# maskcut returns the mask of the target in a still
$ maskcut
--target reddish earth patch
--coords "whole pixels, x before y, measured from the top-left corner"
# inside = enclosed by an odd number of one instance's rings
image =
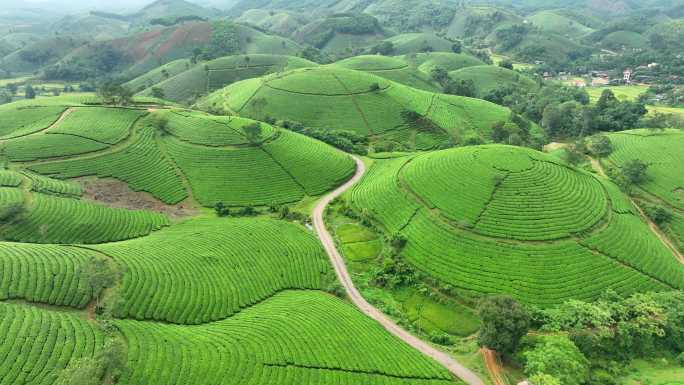
[[[501,365],[500,365],[495,351],[482,347],[481,349],[481,353],[491,380],[494,385],[506,385],[502,372]]]
[[[175,29],[165,42],[159,48],[156,56],[160,58],[165,56],[174,49],[180,46],[205,43],[209,38],[211,34],[211,27],[209,23],[203,22],[198,23],[193,23],[185,24]]]
[[[172,218],[182,218],[192,216],[197,214],[197,210],[193,207],[183,202],[176,205],[168,205],[158,200],[148,193],[144,192],[135,192],[125,183],[114,179],[82,178],[77,181],[83,186],[84,191],[83,198],[87,200],[115,208],[121,208],[141,210],[148,210],[162,213],[167,215]]]

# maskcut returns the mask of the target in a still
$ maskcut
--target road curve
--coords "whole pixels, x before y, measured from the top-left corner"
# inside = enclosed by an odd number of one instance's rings
[[[474,373],[447,354],[436,349],[403,329],[364,299],[353,283],[345,263],[325,225],[324,218],[325,210],[329,203],[341,195],[356,184],[365,174],[366,168],[362,160],[353,156],[357,166],[355,174],[350,180],[320,200],[315,207],[312,214],[314,228],[328,255],[338,278],[354,305],[365,314],[379,323],[389,332],[422,353],[440,363],[454,375],[470,385],[484,385],[483,381]]]

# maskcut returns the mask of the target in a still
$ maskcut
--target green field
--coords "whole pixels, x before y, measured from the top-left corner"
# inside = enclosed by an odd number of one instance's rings
[[[367,72],[392,81],[415,88],[427,91],[436,92],[440,89],[430,77],[428,73],[424,72],[419,68],[403,58],[399,57],[391,57],[375,55],[368,55],[366,56],[357,56],[337,62],[335,66],[343,68]]]
[[[377,160],[362,183],[347,195],[348,202],[359,211],[367,211],[387,234],[402,233],[409,241],[402,254],[417,269],[442,282],[475,293],[508,293],[528,303],[549,306],[570,298],[595,298],[609,288],[625,294],[645,290],[660,290],[684,286],[684,270],[668,250],[652,235],[617,187],[608,181],[569,167],[552,157],[535,151],[503,146],[484,146],[442,151],[388,160]]]
[[[394,54],[401,55],[425,52],[451,52],[453,43],[445,39],[430,33],[405,33],[386,39],[394,45]]]
[[[96,176],[100,178],[114,178],[126,183],[135,191],[143,191],[168,204],[176,204],[191,197],[201,204],[210,207],[219,202],[231,206],[264,205],[294,203],[307,196],[317,196],[346,180],[354,171],[353,161],[344,154],[318,141],[262,123],[258,143],[249,142],[243,130],[254,121],[236,117],[218,117],[182,109],[160,110],[153,113],[137,109],[69,106],[68,100],[60,97],[45,105],[30,108],[41,113],[20,115],[14,120],[16,129],[6,128],[6,140],[0,140],[0,146],[8,160],[35,173],[62,179]],[[18,102],[3,108],[8,113],[27,110]],[[54,205],[39,199],[48,214]],[[166,122],[162,131],[154,124],[159,118]],[[63,113],[63,119],[45,131]],[[66,105],[51,106],[61,99]]]
[[[649,86],[633,85],[628,86],[617,86],[595,87],[587,87],[586,89],[590,96],[592,102],[597,102],[604,90],[611,90],[614,94],[618,100],[629,101],[635,101],[639,95],[647,91]]]
[[[574,20],[552,11],[542,11],[530,16],[528,19],[531,23],[540,28],[546,32],[553,33],[568,37],[579,38],[588,34],[594,31],[593,29],[582,24]]]
[[[321,67],[294,71],[236,83],[212,94],[197,105],[201,108],[214,110],[219,109],[255,119],[274,118],[299,122],[309,127],[331,130],[347,130],[369,137],[377,142],[395,142],[408,148],[429,149],[448,142],[461,143],[472,136],[486,139],[494,122],[507,120],[510,114],[509,110],[484,101],[455,96],[430,93],[398,84],[368,73],[330,67]],[[421,128],[406,120],[406,111],[413,111],[424,118],[432,128]]]
[[[653,133],[646,130],[637,130],[614,133],[609,136],[615,149],[607,160],[608,165],[614,167],[621,167],[628,161],[638,159],[648,164],[645,182],[639,185],[639,195],[647,204],[665,207],[673,216],[671,223],[666,225],[666,230],[680,250],[684,250],[684,178],[679,170],[684,162],[684,158],[679,150],[684,142],[684,133],[680,130],[671,129],[664,132]]]

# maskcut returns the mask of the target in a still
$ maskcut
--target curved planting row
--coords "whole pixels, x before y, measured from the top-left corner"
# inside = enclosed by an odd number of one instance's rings
[[[663,133],[651,134],[645,130],[633,130],[609,135],[614,149],[608,160],[619,167],[623,167],[627,162],[638,159],[648,164],[647,178],[640,186],[648,192],[664,200],[669,204],[680,209],[684,209],[684,155],[681,150],[684,145],[684,134],[679,130],[668,130]]]
[[[526,240],[544,240],[564,238],[589,229],[605,216],[608,209],[608,201],[601,183],[594,177],[552,162],[541,155],[528,150],[499,146],[484,146],[432,153],[417,158],[405,166],[402,179],[418,198],[459,224],[488,236]]]
[[[454,382],[445,370],[387,333],[379,325],[337,298],[318,292],[291,291],[280,294],[229,319],[201,326],[178,326],[129,321],[115,321],[129,343],[129,366],[120,383],[128,385],[159,384],[190,384],[315,385],[325,383],[369,385],[442,385]]]
[[[403,254],[418,269],[444,282],[464,289],[486,294],[501,293],[510,294],[527,303],[545,306],[557,304],[572,298],[591,299],[598,297],[609,288],[626,295],[640,291],[665,290],[669,287],[634,268],[627,267],[606,256],[595,253],[573,241],[568,241],[546,244],[507,243],[472,236],[467,232],[445,226],[421,210],[418,214],[402,232],[409,240]],[[638,268],[644,268],[651,256],[644,254]],[[658,260],[661,265],[669,266],[668,261]],[[684,272],[680,269],[672,273],[682,276]]]
[[[284,289],[319,289],[325,285],[329,268],[322,250],[316,240],[297,226],[287,223],[258,219],[231,219],[227,220],[193,220],[140,239],[117,243],[95,246],[125,268],[121,292],[122,302],[115,312],[116,316],[158,320],[186,324],[195,324],[225,318]]]
[[[89,262],[95,258],[95,253],[76,248],[50,245],[33,245],[2,242],[0,246],[0,300],[22,299],[32,302],[80,308],[84,308],[91,299],[93,294],[84,272]]]
[[[487,207],[481,214],[475,227],[476,231],[492,236],[530,240],[539,240],[565,238],[589,229],[605,216],[608,209],[608,201],[602,186],[593,176],[550,163],[535,161],[532,169],[517,173],[511,173],[500,183]]]
[[[112,177],[127,183],[134,191],[146,191],[167,204],[175,204],[187,198],[188,194],[183,186],[182,179],[178,176],[169,160],[165,158],[154,139],[155,133],[152,127],[143,127],[140,131],[136,140],[129,146],[119,151],[92,157],[87,157],[35,165],[29,168],[33,171],[59,178],[71,178],[96,175],[101,178]]]
[[[57,126],[50,129],[47,133],[64,134],[78,136],[93,140],[99,142],[112,145],[124,140],[129,135],[133,125],[139,118],[147,113],[141,110],[118,108],[89,107],[87,108],[76,108],[67,115]]]
[[[167,131],[182,140],[195,144],[217,147],[235,145],[243,145],[249,143],[244,133],[244,126],[255,123],[254,121],[235,117],[216,117],[196,112],[180,111],[172,111],[166,115],[169,120]],[[259,123],[261,127],[261,136],[262,140],[267,139],[274,135],[274,127],[264,123]]]
[[[22,107],[6,106],[0,109],[0,139],[12,138],[30,134],[45,129],[58,120],[61,114],[65,111],[65,107],[59,106],[30,106]]]
[[[315,196],[330,190],[351,177],[355,170],[355,164],[352,158],[324,143],[299,134],[282,130],[277,140],[264,144],[263,149],[271,155],[275,161],[283,167],[305,190],[308,195]]]
[[[61,198],[37,193],[33,193],[30,197],[1,228],[0,237],[5,240],[36,243],[82,243],[87,244],[108,242],[144,236],[169,224],[169,220],[163,215],[157,213],[110,208],[70,198]],[[17,190],[9,198],[10,202],[16,201],[17,194],[23,198],[22,190]],[[5,197],[0,192],[0,204],[6,205]]]
[[[359,212],[366,212],[389,234],[401,233],[409,240],[402,254],[413,266],[438,280],[463,289],[481,293],[508,293],[526,302],[547,306],[572,298],[593,299],[609,288],[625,294],[643,291],[681,288],[684,284],[684,270],[635,213],[629,201],[614,184],[557,163],[542,153],[504,146],[480,146],[387,160],[377,160],[365,178],[347,196],[352,206]]]
[[[73,182],[64,181],[51,178],[28,172],[22,172],[23,175],[31,181],[31,190],[40,193],[60,195],[77,197],[83,195],[83,190],[80,184]]]
[[[73,156],[90,153],[107,149],[109,145],[86,138],[72,135],[54,134],[47,133],[28,136],[12,139],[0,144],[0,151],[4,151],[4,153],[10,161],[17,162],[23,162],[60,157]]]
[[[30,384],[46,385],[55,383],[59,371],[80,358],[92,358],[103,348],[104,342],[103,335],[88,322],[76,316],[61,312],[53,312],[26,306],[12,305],[0,303],[0,373],[0,384],[5,385]]]
[[[12,171],[4,170],[0,170],[0,187],[18,187],[22,183],[23,179],[21,174]]]
[[[164,140],[168,153],[182,171],[189,182],[195,199],[203,205],[211,207],[220,202],[234,206],[279,204],[299,201],[304,195],[303,188],[267,153],[259,147],[229,148],[214,148],[188,144],[167,136]]]

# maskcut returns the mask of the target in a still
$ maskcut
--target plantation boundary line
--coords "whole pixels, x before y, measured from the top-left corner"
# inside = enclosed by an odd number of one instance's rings
[[[348,95],[351,99],[357,111],[365,124],[369,134],[373,135],[374,133],[365,115],[361,109],[353,93],[350,92],[348,88],[336,75],[332,74],[332,75],[348,93]],[[333,96],[331,95],[324,95],[327,96]],[[363,92],[366,93],[371,93],[369,92]]]
[[[13,136],[9,136],[0,138],[0,142],[21,138],[38,134],[42,133],[51,129],[55,127],[61,123],[68,115],[72,113],[76,109],[73,107],[68,107],[63,111],[57,119],[53,123],[46,127],[37,131],[21,135]]]
[[[327,94],[315,93],[296,91],[289,90],[272,86],[265,82],[265,86],[274,90],[299,95],[315,96],[326,97],[338,97],[360,95],[372,94],[381,91],[385,91],[392,86],[388,86],[384,88],[381,88],[377,91],[369,91],[371,90],[364,91],[352,92],[334,75],[333,75],[342,85],[345,90],[347,90],[347,93],[339,94],[334,93]]]
[[[143,118],[147,116],[147,114],[143,114],[132,123],[130,127],[128,136],[124,139],[113,145],[108,145],[109,147],[104,149],[87,152],[79,154],[66,155],[48,158],[32,160],[28,161],[12,162],[12,164],[15,164],[23,168],[27,168],[31,166],[54,163],[63,161],[74,160],[92,159],[120,152],[125,150],[133,144],[138,138],[136,127]]]
[[[166,146],[158,135],[154,135],[154,140],[162,155],[169,163],[172,167],[177,175],[180,179],[183,186],[188,196],[182,201],[187,201],[193,206],[202,206],[198,202],[194,197],[194,191],[186,175],[178,165],[175,160],[168,152]]]
[[[259,146],[259,149],[269,156],[269,158],[273,160],[275,164],[277,164],[279,168],[280,168],[301,188],[304,195],[308,195],[308,193],[306,189],[294,175],[288,170],[277,160],[275,158],[271,153],[261,146]]]
[[[343,259],[326,227],[324,220],[324,214],[328,205],[360,181],[366,172],[366,166],[360,158],[353,157],[357,165],[356,173],[351,179],[341,186],[321,199],[316,205],[312,213],[314,228],[328,255],[338,278],[353,304],[362,312],[376,321],[389,332],[406,343],[410,346],[443,365],[450,372],[470,385],[484,385],[483,381],[473,372],[447,354],[431,346],[403,329],[376,308],[366,301],[354,285]]]
[[[314,370],[321,370],[325,371],[358,374],[363,374],[371,376],[385,377],[409,380],[417,380],[448,381],[447,379],[436,377],[412,376],[408,376],[389,374],[375,371],[355,370],[338,368],[311,366],[292,364],[278,364],[266,363],[262,365],[266,367],[285,368],[290,368]]]

